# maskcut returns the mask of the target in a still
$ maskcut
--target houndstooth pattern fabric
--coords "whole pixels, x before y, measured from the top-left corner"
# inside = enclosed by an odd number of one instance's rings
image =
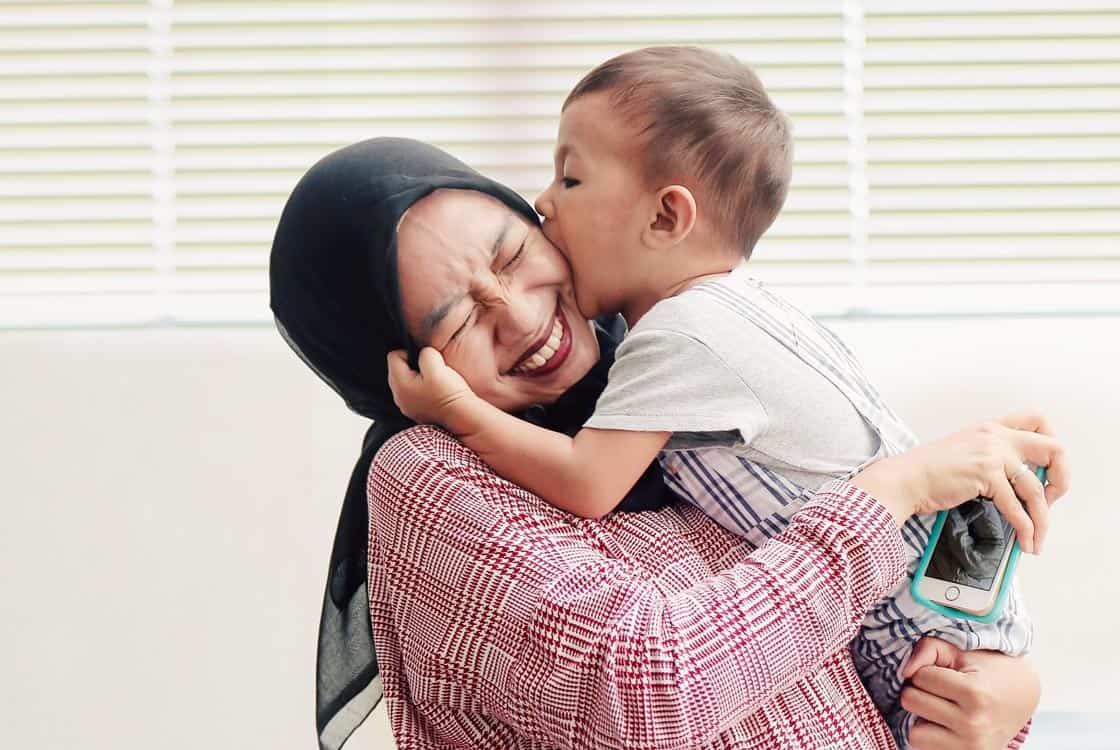
[[[887,512],[868,495],[841,481],[824,486],[780,536],[759,549],[722,530],[689,505],[591,520],[569,516],[494,474],[474,453],[436,427],[416,427],[393,438],[377,456],[369,476],[371,625],[381,664],[390,722],[400,750],[466,747],[493,750],[520,748],[720,748],[725,750],[894,748],[893,740],[858,679],[846,644],[866,609],[901,578],[906,554]],[[1029,722],[1009,746],[1018,749],[1027,736]]]
[[[804,469],[792,475],[784,465],[749,459],[734,447],[724,446],[663,452],[659,458],[669,487],[725,527],[758,546],[783,531],[821,485],[836,478],[848,478],[873,459],[902,453],[918,443],[909,429],[884,401],[851,350],[834,333],[758,283],[731,284],[718,280],[697,285],[692,293],[716,304],[718,309],[772,338],[845,396],[878,439],[879,450],[843,476],[812,475]],[[963,649],[988,649],[1019,656],[1028,652],[1034,632],[1017,585],[1013,584],[1003,612],[995,622],[985,624],[947,617],[920,605],[910,593],[910,582],[928,542],[935,515],[912,516],[901,529],[908,561],[907,576],[868,612],[851,648],[858,673],[901,747],[908,747],[908,734],[914,718],[900,706],[901,670],[916,643],[922,636],[935,635]],[[830,424],[802,424],[804,430],[830,430]]]
[[[401,750],[440,748],[666,748],[886,750],[895,746],[888,729],[861,685],[847,646],[863,615],[904,574],[905,552],[889,514],[867,494],[841,481],[824,486],[779,535],[757,550],[685,504],[639,514],[614,514],[600,520],[576,519],[494,474],[474,453],[437,428],[417,427],[395,436],[378,453],[370,473],[370,612],[391,725]]]

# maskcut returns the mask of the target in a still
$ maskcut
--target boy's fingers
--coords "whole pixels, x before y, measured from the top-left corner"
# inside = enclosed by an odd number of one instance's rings
[[[432,347],[424,347],[420,352],[418,358],[418,364],[423,375],[444,364],[443,358],[438,350]]]
[[[958,649],[948,642],[936,637],[924,637],[917,642],[902,670],[901,676],[904,680],[909,678],[920,668],[933,665],[951,668],[955,667],[957,661]]]
[[[400,380],[407,372],[410,368],[407,360],[407,356],[403,350],[395,350],[388,353],[387,358],[387,366],[390,379]]]
[[[928,641],[928,639],[921,639],[914,647],[900,674],[903,680],[909,679],[917,670],[923,667],[936,664],[938,655],[936,644]]]

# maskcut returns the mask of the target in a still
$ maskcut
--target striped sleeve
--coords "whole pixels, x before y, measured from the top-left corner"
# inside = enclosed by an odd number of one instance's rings
[[[654,579],[584,531],[590,524],[554,510],[492,473],[473,453],[437,429],[417,428],[387,442],[375,460],[370,480],[371,532],[391,581],[392,603],[411,700],[495,717],[527,739],[560,748],[676,748],[702,744],[820,666],[853,636],[865,611],[900,579],[906,566],[902,542],[887,511],[861,490],[841,482],[829,483],[793,520],[785,532],[750,554],[748,544],[726,570],[669,594]],[[686,541],[669,533],[651,538],[653,544],[680,545]]]

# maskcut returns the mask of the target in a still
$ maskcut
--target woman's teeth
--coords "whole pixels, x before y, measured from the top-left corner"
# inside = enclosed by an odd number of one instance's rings
[[[530,372],[543,366],[555,353],[558,348],[563,336],[563,327],[558,316],[554,321],[553,329],[547,342],[527,360],[515,368],[514,372]]]

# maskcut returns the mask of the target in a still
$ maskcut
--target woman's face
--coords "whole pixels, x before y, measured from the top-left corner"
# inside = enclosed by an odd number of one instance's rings
[[[438,348],[447,364],[460,373],[477,395],[505,411],[516,411],[537,403],[551,403],[589,371],[600,355],[592,326],[577,312],[569,267],[561,254],[534,225],[493,197],[472,190],[437,190],[412,206],[398,225],[398,267],[403,311],[407,328],[417,344]]]

